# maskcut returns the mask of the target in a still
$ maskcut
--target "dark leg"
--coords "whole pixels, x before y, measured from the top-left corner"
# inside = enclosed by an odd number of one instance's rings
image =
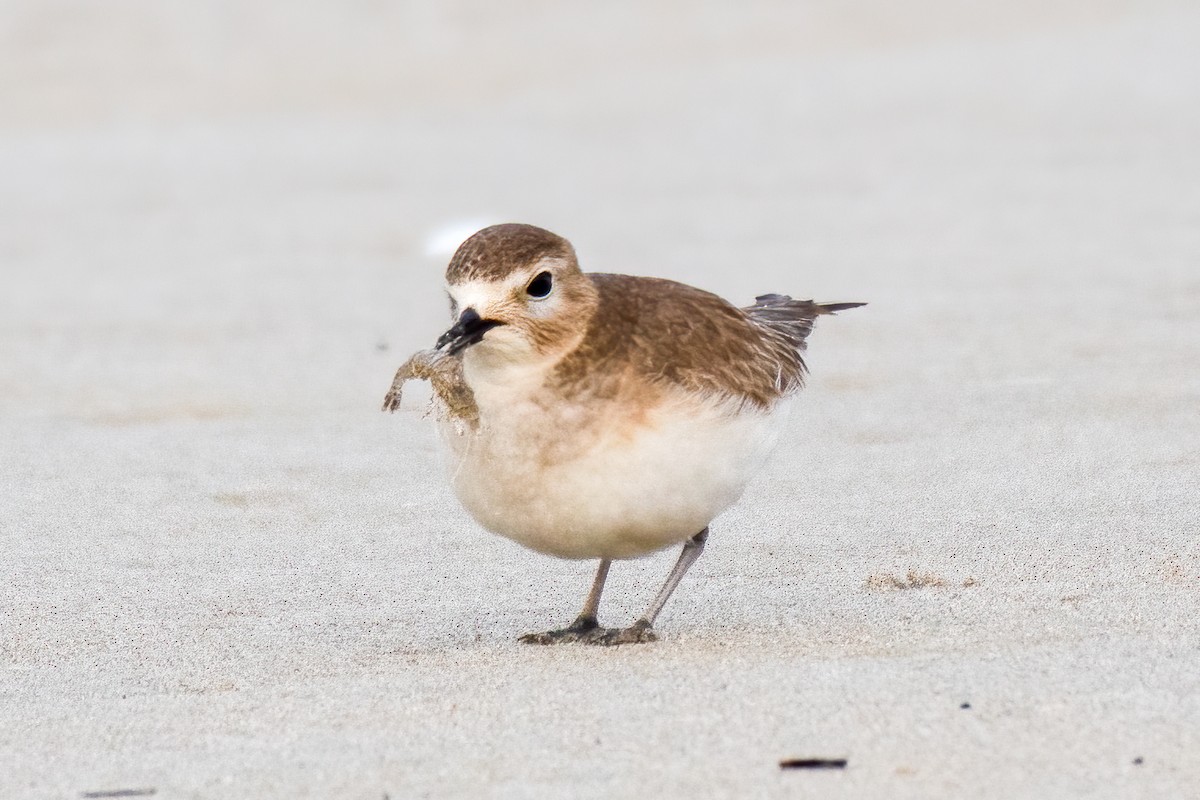
[[[524,635],[518,641],[528,644],[552,644],[578,642],[587,644],[612,645],[653,642],[658,639],[652,628],[653,623],[684,576],[703,551],[709,530],[705,528],[686,542],[676,563],[662,587],[643,615],[632,625],[625,629],[600,627],[596,616],[601,594],[611,561],[602,560],[590,593],[578,618],[568,628]]]
[[[704,551],[709,529],[705,528],[686,542],[678,560],[658,594],[638,622],[645,622],[647,629],[651,626],[686,573]]]
[[[652,629],[654,621],[686,573],[703,552],[708,534],[707,527],[686,542],[676,563],[659,592],[643,615],[632,625],[624,630],[616,629],[601,630],[584,640],[590,644],[614,645],[657,641],[657,636]]]
[[[597,616],[600,599],[611,563],[611,559],[602,559],[581,613],[574,622],[566,628],[540,633],[527,634],[520,637],[518,641],[528,644],[551,644],[581,641],[590,633],[599,629]]]

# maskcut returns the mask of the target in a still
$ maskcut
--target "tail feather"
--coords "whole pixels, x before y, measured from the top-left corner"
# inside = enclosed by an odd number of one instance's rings
[[[819,313],[826,314],[833,314],[837,312],[851,309],[868,305],[864,302],[852,302],[848,303],[831,303],[818,305]]]
[[[755,304],[743,309],[751,319],[786,339],[791,346],[800,351],[805,350],[805,341],[812,330],[814,321],[817,316],[830,314],[866,305],[866,303],[839,303],[819,304],[809,300],[795,300],[789,296],[777,294],[768,294],[756,297]]]

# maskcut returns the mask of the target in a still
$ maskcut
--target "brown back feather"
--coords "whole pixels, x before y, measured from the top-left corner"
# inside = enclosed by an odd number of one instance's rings
[[[763,295],[751,308],[739,309],[714,294],[669,280],[609,274],[588,274],[598,291],[598,304],[582,343],[559,363],[555,377],[566,394],[588,393],[603,399],[669,386],[767,408],[783,395],[800,388],[805,370],[801,354],[814,317],[858,304],[823,306],[778,295]]]

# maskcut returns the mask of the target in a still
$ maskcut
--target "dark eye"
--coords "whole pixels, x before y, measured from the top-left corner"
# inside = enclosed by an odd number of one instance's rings
[[[551,273],[543,271],[536,276],[530,283],[527,288],[527,293],[530,297],[539,299],[544,298],[550,294],[553,286]]]

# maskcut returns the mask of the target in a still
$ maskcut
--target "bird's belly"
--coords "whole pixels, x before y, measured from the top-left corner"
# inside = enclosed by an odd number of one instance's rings
[[[696,403],[663,406],[635,424],[608,425],[595,436],[563,434],[528,427],[515,409],[513,418],[486,426],[455,450],[452,481],[456,493],[472,516],[489,530],[542,552],[568,558],[629,558],[653,552],[694,535],[738,499],[772,447],[785,411],[734,410]]]

